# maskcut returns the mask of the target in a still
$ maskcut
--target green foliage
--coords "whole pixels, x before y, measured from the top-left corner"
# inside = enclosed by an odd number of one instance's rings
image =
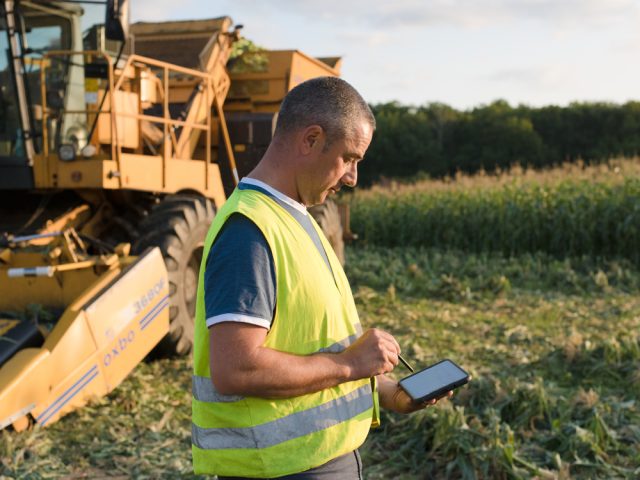
[[[257,72],[265,72],[268,68],[268,58],[264,53],[264,48],[257,45],[245,38],[241,39],[233,43],[232,49],[227,66],[229,72],[234,73]]]
[[[168,359],[160,362],[143,363],[109,396],[99,399],[44,429],[38,427],[18,433],[5,430],[0,433],[0,478],[20,478],[37,479],[60,478],[198,478],[193,475],[190,454],[190,419],[191,381],[190,367],[185,359],[174,360]]]
[[[640,261],[640,180],[633,175],[618,181],[592,181],[567,179],[551,184],[532,182],[508,182],[480,188],[408,189],[404,191],[379,190],[366,195],[355,195],[352,202],[352,229],[358,233],[366,244],[394,247],[399,246],[428,247],[443,249],[457,249],[468,252],[498,252],[505,255],[519,255],[527,253],[542,252],[559,257],[597,256],[626,258],[636,263]]]
[[[347,257],[346,270],[353,288],[368,287],[383,291],[392,285],[396,293],[404,296],[429,298],[460,302],[483,298],[497,298],[507,295],[513,290],[535,292],[542,291],[562,291],[571,295],[601,294],[613,289],[621,292],[636,293],[640,288],[640,276],[635,265],[627,260],[595,260],[589,257],[558,259],[543,253],[527,253],[517,257],[506,258],[498,254],[472,253],[451,250],[429,249],[420,247],[390,248],[382,246],[358,246],[357,255]]]
[[[534,129],[530,119],[511,109],[507,103],[499,101],[494,103],[487,107],[478,108],[467,114],[461,116],[461,120],[454,125],[450,144],[448,148],[450,162],[447,173],[451,174],[458,170],[472,174],[482,170],[493,173],[496,169],[507,170],[513,164],[517,164],[527,167],[538,167],[543,166],[543,155],[544,145],[542,140]]]
[[[435,177],[453,175],[457,172],[474,173],[480,170],[490,172],[509,169],[516,165],[534,168],[548,167],[581,160],[587,163],[595,163],[618,157],[635,157],[640,151],[640,102],[630,102],[620,105],[605,103],[575,103],[565,107],[552,106],[537,108],[525,106],[511,107],[505,100],[498,101],[462,112],[443,104],[434,103],[419,107],[404,106],[395,102],[371,106],[379,125],[367,155],[368,168],[362,170],[361,179],[366,185],[383,177],[404,178],[420,173]]]
[[[376,134],[367,154],[367,167],[362,170],[363,180],[367,182],[382,175],[404,177],[411,176],[418,172],[429,172],[435,175],[445,175],[448,171],[444,149],[451,135],[450,126],[460,115],[454,110],[446,105],[434,103],[424,107],[417,108],[402,106],[396,103],[388,103],[372,107],[377,123]]]

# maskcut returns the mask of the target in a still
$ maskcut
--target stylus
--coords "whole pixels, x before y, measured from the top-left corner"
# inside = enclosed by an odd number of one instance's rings
[[[414,370],[406,360],[399,354],[398,353],[398,357],[401,362],[402,362],[413,374]]]

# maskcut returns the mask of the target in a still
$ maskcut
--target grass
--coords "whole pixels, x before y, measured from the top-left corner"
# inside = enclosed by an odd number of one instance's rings
[[[74,412],[43,430],[39,428],[19,433],[3,431],[0,446],[1,475],[11,478],[128,478],[191,478],[190,441],[190,405],[191,375],[187,359],[167,359],[139,365],[129,377],[110,395],[92,402],[90,406]]]
[[[388,249],[369,247],[348,250],[348,269],[363,324],[392,331],[415,366],[425,366],[448,356],[473,373],[474,380],[455,394],[454,400],[409,416],[384,413],[382,428],[372,431],[362,450],[367,478],[637,478],[640,474],[640,413],[638,401],[640,394],[640,298],[637,294],[640,272],[624,260],[558,259],[540,254],[512,258],[423,249]],[[0,474],[5,478],[192,478],[190,458],[190,364],[186,358],[141,364],[116,391],[44,429],[0,433]],[[398,367],[397,376],[407,373]]]
[[[633,289],[638,273],[628,272],[635,279],[628,285],[607,286],[604,292],[588,269],[607,270],[607,266],[581,260],[558,262],[547,257],[514,259],[466,256],[427,251],[365,252],[349,257],[351,277],[360,285],[357,296],[364,321],[393,331],[408,355],[423,367],[442,358],[451,358],[470,370],[475,377],[470,386],[460,391],[452,401],[409,417],[386,415],[382,431],[372,433],[363,451],[370,478],[636,478],[640,471],[640,457],[636,446],[640,440],[640,411],[636,402],[640,389],[640,302]],[[415,289],[398,271],[415,272],[417,264],[432,266],[420,284],[434,286]],[[453,292],[437,288],[439,279],[458,258]],[[568,263],[577,269],[568,276],[582,285],[548,289],[548,281],[565,277]],[[376,290],[357,281],[371,271],[381,272]],[[490,279],[499,272],[509,272],[502,282],[511,286],[507,289],[480,288],[494,283]],[[532,280],[531,264],[543,266],[548,275],[537,286]],[[380,258],[377,268],[374,257]]]

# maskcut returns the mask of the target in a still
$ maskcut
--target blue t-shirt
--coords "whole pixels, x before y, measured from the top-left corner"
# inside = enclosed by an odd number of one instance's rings
[[[269,245],[259,228],[249,219],[241,214],[237,213],[230,216],[219,233],[208,255],[204,276],[206,323],[208,327],[218,323],[230,321],[254,324],[269,329],[272,322],[276,306],[276,283],[274,261]],[[237,187],[240,189],[251,189],[259,191],[271,197],[290,213],[303,227],[310,236],[325,261],[327,268],[331,269],[326,253],[305,207],[265,184],[256,180],[244,178]]]

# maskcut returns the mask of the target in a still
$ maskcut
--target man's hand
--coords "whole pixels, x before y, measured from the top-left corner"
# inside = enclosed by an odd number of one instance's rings
[[[408,414],[425,408],[428,406],[434,405],[442,398],[451,398],[453,395],[453,391],[450,391],[442,397],[425,402],[419,403],[415,402],[400,387],[397,382],[383,375],[377,376],[380,401],[381,406],[386,409],[399,413]]]
[[[349,376],[352,380],[364,378],[368,378],[390,372],[398,363],[398,355],[400,352],[400,348],[397,342],[392,335],[382,330],[373,328],[367,331],[344,351],[340,355],[351,370]]]

